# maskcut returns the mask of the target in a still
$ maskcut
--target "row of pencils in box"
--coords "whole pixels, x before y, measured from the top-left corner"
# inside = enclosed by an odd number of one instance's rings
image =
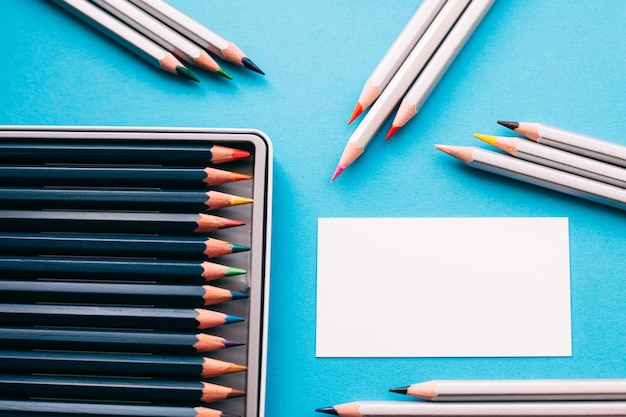
[[[234,416],[209,403],[227,404],[231,398],[245,396],[245,391],[214,382],[227,374],[246,371],[246,364],[211,357],[211,352],[246,344],[245,333],[241,340],[230,340],[210,333],[213,328],[244,322],[246,318],[220,312],[214,306],[245,302],[249,294],[230,290],[208,282],[246,273],[246,270],[212,262],[214,258],[250,250],[249,246],[209,237],[209,233],[245,223],[210,213],[215,210],[253,202],[250,198],[215,191],[215,186],[232,182],[252,180],[251,176],[216,168],[215,164],[250,158],[249,152],[221,145],[168,147],[143,144],[57,142],[0,143],[0,161],[0,367],[0,415],[198,416],[207,417]]]

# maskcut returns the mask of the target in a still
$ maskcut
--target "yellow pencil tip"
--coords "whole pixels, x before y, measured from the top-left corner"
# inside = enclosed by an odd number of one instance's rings
[[[474,138],[475,137],[478,139],[482,140],[487,143],[493,145],[495,145],[497,141],[497,137],[492,135],[476,134],[474,134]]]
[[[234,196],[231,200],[231,204],[234,205],[248,204],[253,202],[253,200],[249,198],[237,196]]]

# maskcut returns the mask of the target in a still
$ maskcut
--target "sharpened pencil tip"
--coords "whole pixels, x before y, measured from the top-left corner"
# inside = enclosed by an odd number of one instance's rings
[[[230,276],[237,275],[245,274],[247,271],[244,269],[237,268],[228,266],[226,268],[226,276]]]
[[[238,244],[234,243],[228,243],[228,245],[232,253],[236,253],[248,251],[250,250],[250,247],[248,246]]]
[[[245,68],[249,69],[258,73],[262,75],[265,75],[265,73],[247,57],[243,57],[245,58],[242,58],[242,63]]]
[[[240,322],[244,321],[244,318],[242,317],[226,314],[225,320],[225,324],[228,324]]]
[[[222,343],[226,348],[230,347],[241,346],[245,344],[246,343],[234,341],[226,339],[224,339]]]
[[[253,199],[245,197],[237,196],[233,196],[231,200],[231,205],[233,206],[237,205],[248,204],[253,202]]]
[[[392,388],[388,390],[391,392],[402,394],[407,394],[408,390],[409,387],[407,386],[404,387]]]
[[[238,149],[234,149],[232,153],[232,159],[235,160],[246,159],[250,157],[250,153],[247,151]]]
[[[325,414],[338,415],[338,412],[332,407],[322,407],[324,408],[319,408],[314,411],[318,412],[325,413]]]
[[[231,75],[227,73],[224,69],[220,67],[216,72],[219,75],[230,80],[232,80],[233,79]]]
[[[344,166],[338,165],[335,170],[332,177],[331,178],[330,182],[332,182],[344,171],[346,167]]]
[[[517,129],[519,126],[519,122],[502,121],[498,120],[497,123],[510,129],[513,130]]]
[[[248,294],[234,291],[231,291],[231,296],[233,300],[246,299],[249,297]]]
[[[363,106],[360,104],[362,103],[357,103],[350,118],[348,122],[348,124],[351,124],[363,111]]]
[[[490,135],[478,134],[474,134],[473,136],[478,139],[482,140],[487,143],[491,145],[495,145],[497,141],[497,140],[496,136]]]
[[[193,74],[190,70],[185,67],[181,66],[176,66],[176,72],[180,75],[188,79],[198,82],[200,81],[195,74]]]
[[[392,124],[389,130],[385,139],[385,140],[389,140],[401,127],[402,126],[394,125]]]

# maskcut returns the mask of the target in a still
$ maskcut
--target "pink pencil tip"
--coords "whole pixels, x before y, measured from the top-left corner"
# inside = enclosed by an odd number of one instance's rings
[[[392,124],[389,130],[385,139],[385,140],[389,140],[401,127],[401,126]]]
[[[330,181],[331,182],[332,182],[344,171],[346,167],[344,166],[338,165],[336,168],[334,173]]]

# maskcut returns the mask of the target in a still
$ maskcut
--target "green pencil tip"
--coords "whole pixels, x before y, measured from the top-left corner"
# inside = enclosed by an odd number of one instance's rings
[[[200,81],[190,70],[185,67],[181,66],[177,66],[176,68],[176,72],[180,75],[188,79],[198,82]]]
[[[247,271],[244,269],[237,268],[233,267],[226,267],[227,269],[226,276],[230,276],[235,275],[245,274]]]
[[[224,69],[220,67],[216,73],[226,78],[231,80],[233,79],[231,75],[227,73]]]
[[[229,243],[230,248],[233,254],[234,253],[249,251],[250,249],[250,247],[238,244],[233,243]]]

